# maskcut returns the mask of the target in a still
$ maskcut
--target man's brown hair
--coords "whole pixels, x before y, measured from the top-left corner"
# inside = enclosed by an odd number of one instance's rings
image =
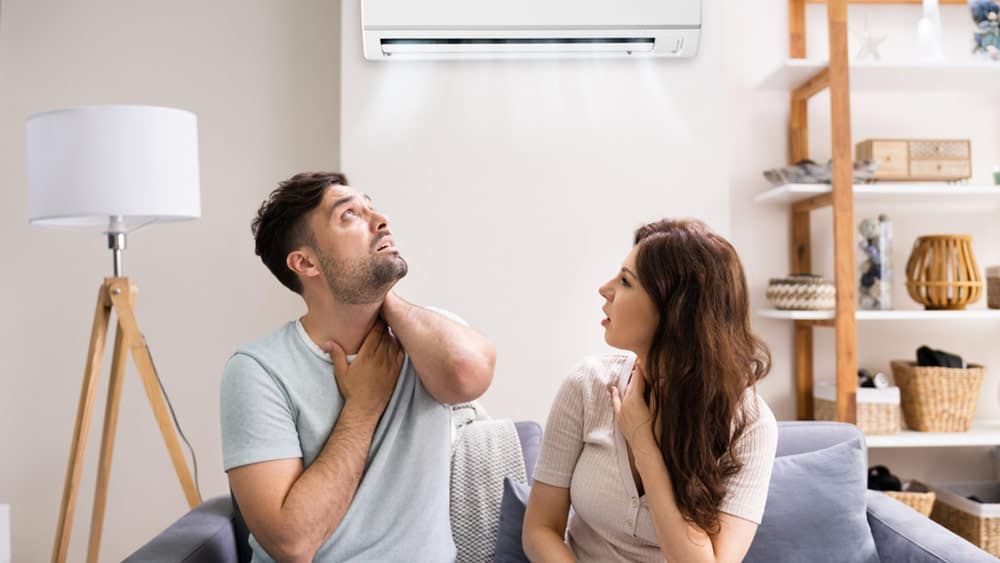
[[[306,215],[320,204],[328,187],[335,185],[349,185],[346,176],[336,172],[309,172],[297,174],[279,184],[262,203],[251,225],[251,229],[255,240],[255,252],[271,272],[284,286],[301,295],[304,290],[298,276],[288,268],[286,261],[289,253],[299,246],[315,244],[313,234],[305,220]]]

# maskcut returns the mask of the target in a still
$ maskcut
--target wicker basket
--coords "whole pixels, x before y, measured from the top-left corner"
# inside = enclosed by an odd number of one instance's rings
[[[916,366],[914,362],[897,360],[891,362],[894,381],[900,387],[903,416],[907,426],[912,430],[930,432],[967,432],[971,426],[979,393],[986,372],[982,366],[971,365],[966,369]]]
[[[878,435],[897,434],[900,429],[900,393],[897,386],[884,389],[858,388],[856,398],[856,424],[865,435]],[[828,383],[818,383],[814,388],[814,419],[819,420],[836,420],[836,390],[835,385]]]
[[[818,276],[807,274],[794,274],[784,278],[771,278],[765,295],[775,308],[783,310],[830,310],[836,307],[836,289],[833,283]]]
[[[986,551],[1000,558],[1000,501],[1000,482],[933,484],[933,488],[938,495],[931,514],[932,519]],[[964,497],[974,494],[988,502],[978,503]]]
[[[927,487],[918,481],[910,481],[903,487],[909,490],[901,491],[883,491],[889,496],[907,505],[927,517],[931,515],[935,500],[936,494]]]

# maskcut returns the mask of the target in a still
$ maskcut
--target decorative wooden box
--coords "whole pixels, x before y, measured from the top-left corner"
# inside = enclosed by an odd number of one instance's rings
[[[876,180],[914,181],[952,181],[968,179],[971,175],[971,145],[969,140],[869,139],[856,144],[856,160],[878,160],[879,166],[873,175]]]

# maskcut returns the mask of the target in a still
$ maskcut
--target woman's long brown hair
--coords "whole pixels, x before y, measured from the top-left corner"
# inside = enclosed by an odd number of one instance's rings
[[[677,505],[684,518],[711,535],[719,531],[719,508],[726,494],[725,480],[742,469],[735,448],[748,423],[742,400],[745,392],[770,371],[770,350],[751,331],[746,279],[739,257],[731,244],[697,220],[664,220],[642,226],[636,233],[638,279],[661,313],[644,366],[651,394],[656,396],[652,406],[654,435],[658,434],[660,449],[671,480]]]

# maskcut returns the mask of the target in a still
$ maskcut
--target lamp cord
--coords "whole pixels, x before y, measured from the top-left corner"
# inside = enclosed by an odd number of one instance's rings
[[[178,420],[172,404],[157,370],[149,345],[147,340],[147,349],[156,379],[165,399],[175,426],[181,438],[187,447],[192,460],[195,485],[198,492],[199,497],[201,497],[201,491],[199,481],[197,459],[194,450],[183,431]],[[141,336],[145,341],[145,334]]]

